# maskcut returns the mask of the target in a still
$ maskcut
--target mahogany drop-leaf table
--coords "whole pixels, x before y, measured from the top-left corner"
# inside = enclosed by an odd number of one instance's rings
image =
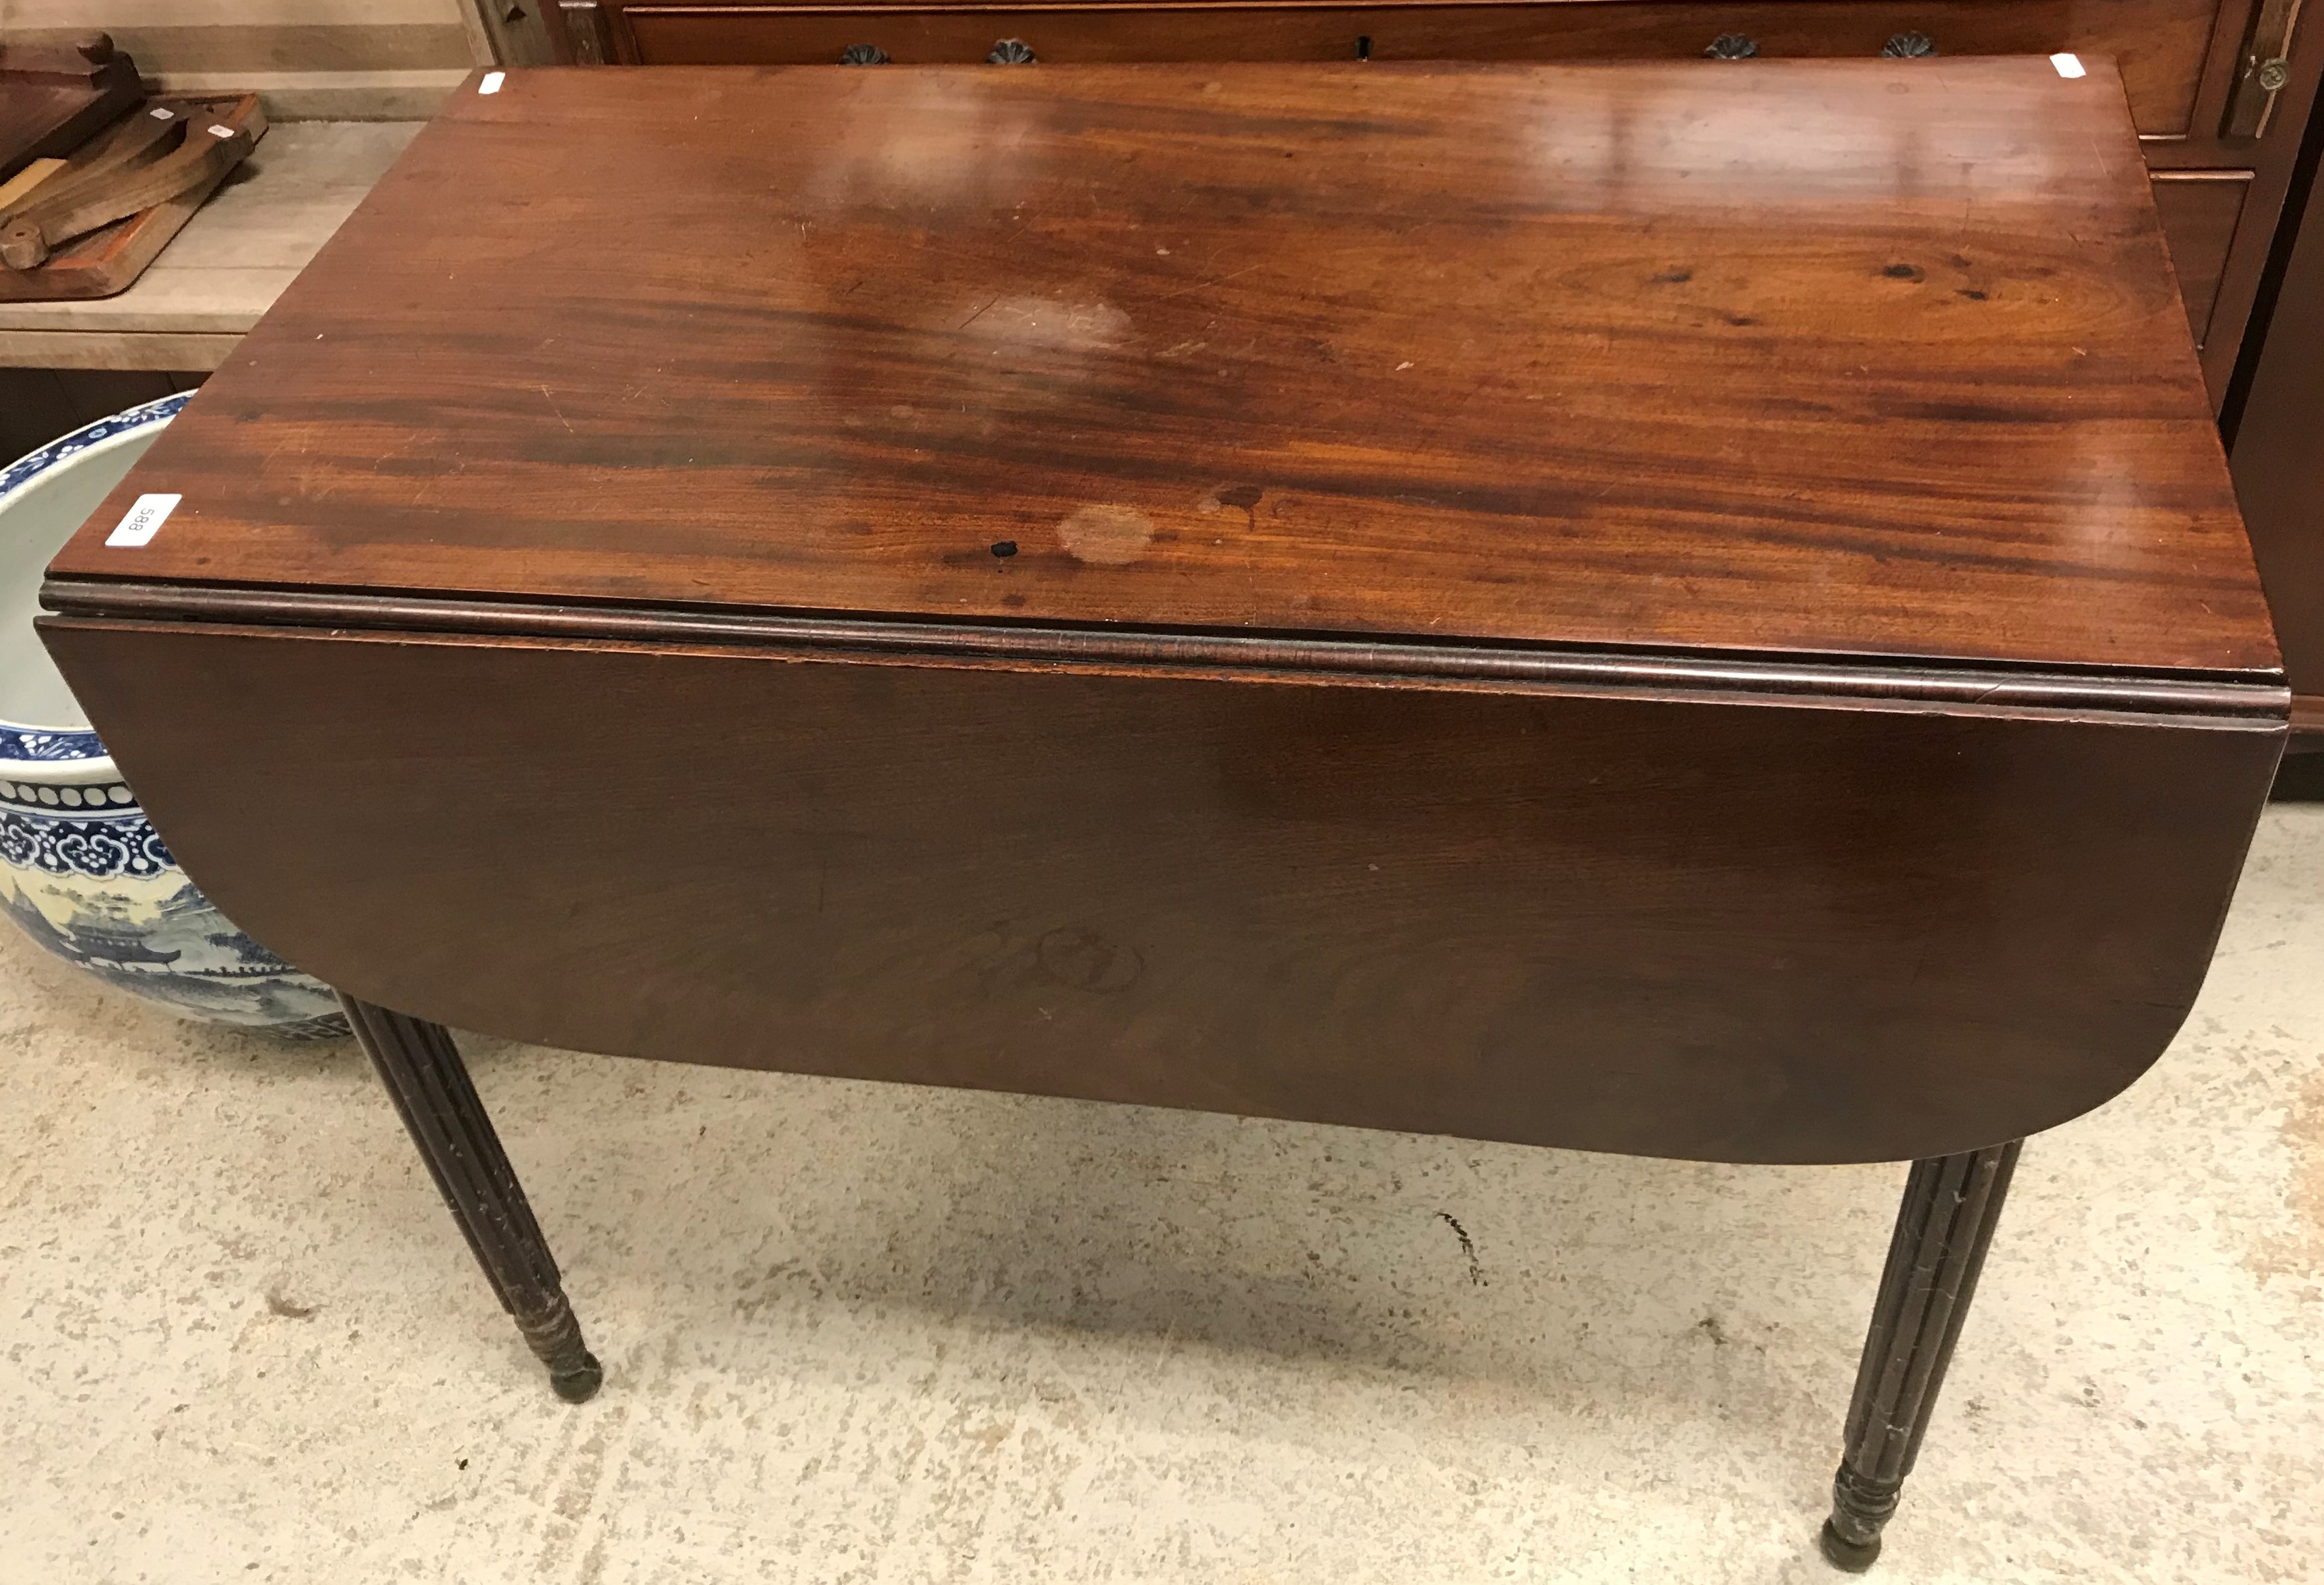
[[[2163,1052],[2195,996],[2285,733],[2286,691],[2117,78],[2105,61],[1925,59],[1551,67],[1181,66],[511,71],[462,91],[51,567],[44,636],[175,853],[232,918],[334,985],[497,1291],[567,1397],[599,1385],[553,1261],[443,1025],[604,1053],[1119,1101],[1603,1151],[1765,1164],[1914,1160],[1848,1423],[1826,1553],[1865,1566],[1914,1456],[2022,1139],[2115,1096]]]

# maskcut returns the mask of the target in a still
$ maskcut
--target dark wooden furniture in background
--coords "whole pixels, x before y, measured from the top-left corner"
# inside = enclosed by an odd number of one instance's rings
[[[198,372],[97,371],[0,368],[0,457],[15,458],[75,429],[175,392],[198,388],[208,374]]]
[[[483,1263],[567,1393],[596,1385],[549,1258],[438,1022],[584,1049],[1739,1162],[1914,1158],[1824,1538],[1835,1562],[1868,1563],[1921,1437],[2020,1138],[2115,1095],[2162,1053],[2196,993],[2284,735],[2285,691],[2119,80],[2104,64],[2073,81],[2038,59],[1536,67],[1362,65],[522,72],[453,101],[54,564],[42,632],[170,843],[220,906],[281,954],[338,984]],[[144,493],[180,499],[156,535],[110,542]]]
[[[2255,554],[2269,594],[2293,698],[2295,742],[2312,751],[2324,750],[2324,185],[2314,181],[2316,151],[2312,147],[2298,231],[2290,241],[2270,322],[2239,415],[2230,459]]]

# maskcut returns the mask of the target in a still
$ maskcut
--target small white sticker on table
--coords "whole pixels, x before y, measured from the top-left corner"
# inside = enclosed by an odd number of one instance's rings
[[[235,135],[235,129],[221,124],[213,124],[206,129],[212,136],[223,139],[230,139]]]
[[[2076,54],[2065,52],[2052,54],[2049,60],[2061,78],[2071,79],[2086,77],[2086,69]]]
[[[505,78],[505,73],[497,69],[485,74],[480,82],[478,91],[479,95],[490,95],[497,93],[501,88]]]
[[[172,119],[176,113],[165,106],[156,106],[149,113],[152,117],[165,120]]]
[[[171,513],[182,499],[180,493],[149,493],[139,496],[128,512],[106,540],[106,546],[119,548],[141,548],[150,543]]]

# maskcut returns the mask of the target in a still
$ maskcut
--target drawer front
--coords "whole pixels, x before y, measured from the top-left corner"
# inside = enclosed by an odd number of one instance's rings
[[[2114,56],[2121,65],[2138,130],[2164,136],[2187,133],[2218,0],[1782,0],[1743,5],[1646,0],[1618,4],[1565,3],[1345,7],[1204,5],[1017,9],[629,5],[619,9],[624,54],[643,64],[835,64],[850,46],[869,45],[899,63],[982,62],[1000,40],[1019,40],[1045,61],[1476,59],[1525,60],[1695,57],[1724,35],[1746,37],[1764,57],[1877,56],[1892,38],[1918,32],[1945,54],[2080,53]]]
[[[2243,214],[2254,172],[2238,170],[2158,173],[2153,183],[2154,199],[2197,346],[2203,346],[2233,238]]]

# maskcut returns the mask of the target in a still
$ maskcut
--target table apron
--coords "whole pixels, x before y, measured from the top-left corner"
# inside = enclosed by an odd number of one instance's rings
[[[1197,675],[1064,664],[1021,668],[789,652],[49,617],[42,633],[171,850],[231,918],[286,959],[372,1003],[493,1035],[610,1054],[1154,1104],[1582,1148],[1731,1161],[1886,1161],[1974,1149],[2058,1124],[2121,1092],[2163,1051],[2200,985],[2284,733],[2280,721],[2043,715],[1266,676]]]

